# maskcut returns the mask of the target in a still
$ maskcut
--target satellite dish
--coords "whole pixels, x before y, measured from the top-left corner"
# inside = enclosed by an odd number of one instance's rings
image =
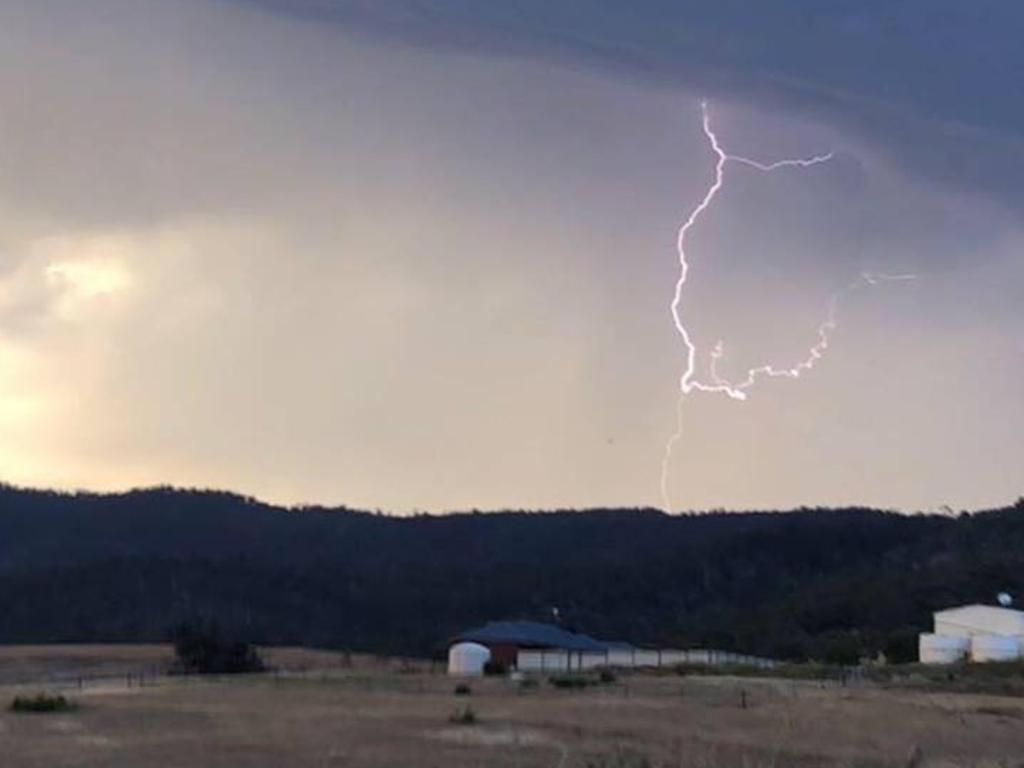
[[[1005,592],[1000,592],[997,597],[999,604],[1003,607],[1007,607],[1011,606],[1013,602],[1013,598],[1009,593]]]

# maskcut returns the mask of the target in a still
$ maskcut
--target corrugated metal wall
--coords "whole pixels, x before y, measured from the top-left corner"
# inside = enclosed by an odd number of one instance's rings
[[[682,664],[709,665],[729,665],[752,666],[764,668],[775,666],[777,662],[773,660],[718,650],[702,649],[689,650],[669,649],[654,650],[648,649],[617,649],[604,652],[585,652],[558,650],[518,650],[516,669],[526,672],[563,672],[585,670],[603,667],[632,668],[651,668],[670,667]]]

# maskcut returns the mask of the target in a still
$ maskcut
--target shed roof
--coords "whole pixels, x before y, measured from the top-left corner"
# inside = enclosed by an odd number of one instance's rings
[[[971,630],[1001,634],[1024,635],[1024,612],[1006,607],[980,604],[972,604],[952,608],[935,612],[934,617],[936,624],[943,623]]]
[[[607,650],[622,651],[628,651],[637,650],[637,647],[632,643],[624,641],[617,641],[601,640],[600,642]]]
[[[1024,611],[1006,607],[981,604],[967,604],[969,605],[959,606],[941,610],[935,612],[934,616],[944,617],[970,614],[1013,617],[1018,618],[1024,617]]]
[[[556,648],[569,650],[602,652],[607,649],[604,644],[586,635],[567,631],[557,626],[529,621],[495,621],[478,628],[467,631],[454,638],[452,642],[504,643],[527,647]]]

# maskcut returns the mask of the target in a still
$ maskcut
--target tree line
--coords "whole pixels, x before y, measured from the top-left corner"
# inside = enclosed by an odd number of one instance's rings
[[[916,633],[929,627],[932,610],[966,602],[990,602],[999,590],[1024,595],[1024,500],[1003,509],[960,515],[905,515],[861,508],[668,515],[649,509],[472,513],[394,517],[340,508],[280,508],[228,493],[160,488],[113,495],[57,493],[0,486],[0,643],[159,641],[181,622],[214,620],[232,636],[263,644],[294,644],[413,655],[440,655],[451,635],[488,620],[514,618],[552,621],[555,608],[562,623],[597,637],[665,647],[712,647],[777,658],[846,661],[882,653],[899,660],[914,655]]]

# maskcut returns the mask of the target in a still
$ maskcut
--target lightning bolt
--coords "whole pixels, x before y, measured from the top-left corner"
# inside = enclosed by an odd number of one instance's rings
[[[686,396],[694,392],[721,394],[738,401],[746,401],[748,392],[762,377],[796,379],[813,368],[829,348],[831,334],[837,327],[836,315],[840,300],[846,293],[883,282],[913,280],[916,276],[907,274],[893,275],[865,272],[830,299],[825,319],[818,327],[817,340],[804,359],[788,367],[765,365],[749,369],[742,380],[731,382],[720,375],[719,364],[725,356],[724,342],[719,340],[710,352],[710,381],[700,381],[697,376],[697,348],[681,316],[682,295],[689,276],[690,267],[687,251],[687,240],[691,231],[724,186],[726,168],[729,162],[767,173],[786,168],[807,168],[830,161],[835,154],[831,152],[815,156],[764,163],[745,157],[728,153],[723,149],[713,128],[707,102],[701,101],[703,131],[716,157],[714,180],[702,199],[686,218],[678,231],[677,250],[680,269],[671,304],[671,312],[676,330],[686,350],[686,365],[680,380],[680,390],[676,413],[676,429],[667,442],[662,459],[660,487],[664,511],[671,512],[671,505],[668,492],[668,478],[673,451],[683,434],[683,404]]]

